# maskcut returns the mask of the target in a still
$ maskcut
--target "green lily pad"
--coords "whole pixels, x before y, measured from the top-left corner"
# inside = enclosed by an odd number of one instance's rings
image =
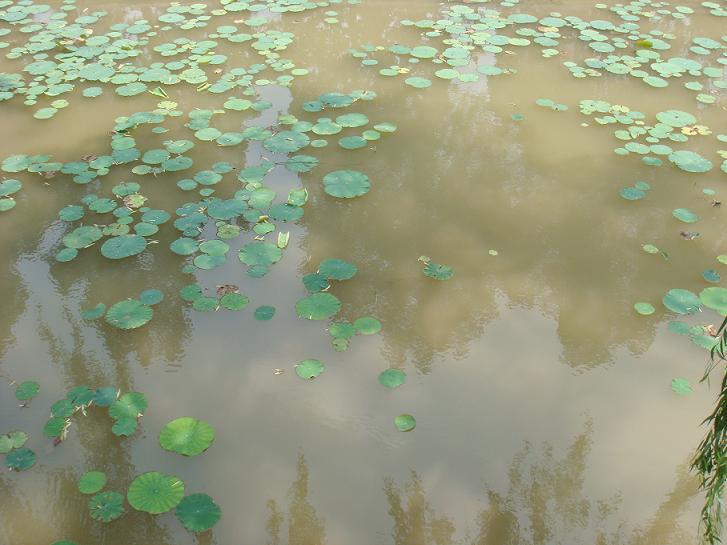
[[[111,238],[104,242],[101,248],[101,254],[105,257],[111,259],[121,259],[141,253],[147,246],[147,242],[145,238],[135,234],[131,235],[123,235]]]
[[[36,456],[35,452],[25,447],[21,447],[11,451],[5,456],[5,466],[11,470],[18,471],[22,471],[30,469],[36,463]]]
[[[221,508],[214,502],[210,496],[201,493],[197,493],[184,497],[176,508],[175,513],[177,517],[186,529],[193,532],[203,532],[209,530],[217,523],[221,516]]]
[[[423,77],[413,76],[406,79],[405,83],[410,86],[419,89],[429,88],[432,84],[431,80]]]
[[[644,302],[638,302],[634,304],[634,308],[636,312],[642,315],[650,315],[655,312],[655,308],[651,304]]]
[[[446,265],[440,264],[435,263],[431,261],[427,261],[423,270],[425,276],[438,280],[447,280],[453,278],[454,272],[452,268]]]
[[[660,122],[673,127],[680,128],[689,125],[694,125],[697,121],[696,117],[686,112],[675,110],[667,110],[656,114],[656,119]]]
[[[142,415],[148,404],[145,396],[138,392],[128,392],[120,397],[117,401],[113,402],[109,407],[109,416],[115,420],[119,420],[123,418],[131,418],[136,419]]]
[[[184,496],[184,482],[176,476],[165,475],[158,472],[147,472],[135,478],[128,488],[127,499],[130,505],[136,510],[155,514],[166,513],[178,505]]]
[[[638,200],[642,199],[647,195],[644,191],[634,187],[626,187],[619,190],[619,195],[626,200]]]
[[[406,375],[403,371],[396,369],[388,369],[379,374],[378,379],[380,383],[384,386],[388,388],[395,388],[400,386],[404,384],[406,380]]]
[[[32,399],[39,392],[40,386],[37,382],[33,381],[25,381],[18,386],[15,391],[15,395],[18,400],[23,401],[28,401]]]
[[[6,197],[11,195],[15,193],[22,188],[22,182],[18,180],[14,179],[8,179],[0,181],[0,197]]]
[[[359,318],[353,322],[353,326],[357,333],[364,335],[372,335],[377,333],[381,330],[382,326],[380,321],[374,317],[368,316]]]
[[[237,293],[228,293],[220,298],[220,306],[228,310],[237,311],[241,310],[245,308],[249,302],[249,298],[241,294]]]
[[[325,278],[340,281],[351,279],[357,272],[357,268],[354,264],[338,259],[327,259],[320,263],[318,272]]]
[[[107,523],[116,519],[122,515],[124,511],[123,503],[124,499],[123,495],[117,492],[111,491],[106,491],[97,494],[90,498],[88,504],[91,518]]]
[[[164,294],[160,290],[154,289],[149,289],[141,292],[139,299],[143,304],[148,305],[154,305],[160,303],[164,298]]]
[[[691,384],[686,379],[680,378],[674,378],[671,382],[671,389],[676,393],[680,395],[687,395],[692,393],[693,391]]]
[[[681,208],[673,210],[672,215],[677,219],[683,222],[688,223],[694,223],[699,220],[698,215],[691,211],[687,209]]]
[[[104,236],[102,232],[98,227],[92,226],[83,226],[77,228],[70,233],[64,236],[62,240],[65,246],[69,248],[82,249],[90,246]]]
[[[239,251],[239,260],[250,267],[255,267],[255,266],[267,268],[281,259],[283,251],[274,244],[266,242],[251,242],[242,247]]]
[[[325,366],[318,360],[314,359],[309,359],[301,362],[295,366],[296,375],[303,379],[313,379],[317,377],[325,370]]]
[[[370,181],[367,175],[360,172],[351,170],[334,171],[324,176],[323,180],[324,186],[324,191],[329,195],[340,198],[352,198],[361,196],[367,193],[370,189]]]
[[[350,136],[343,137],[339,139],[339,146],[345,149],[352,150],[363,148],[367,145],[367,140],[359,136],[354,135]]]
[[[115,421],[111,429],[113,434],[120,437],[127,437],[133,435],[138,427],[138,422],[136,418],[122,417]]]
[[[5,454],[14,449],[22,447],[28,439],[28,435],[24,432],[15,430],[0,436],[0,454]]]
[[[694,314],[700,310],[700,300],[698,296],[690,291],[682,289],[670,289],[663,298],[663,303],[669,310],[683,315]]]
[[[699,299],[703,305],[727,317],[727,289],[720,287],[709,287],[702,290],[699,296]]]
[[[105,485],[107,481],[105,473],[98,471],[88,471],[80,479],[78,485],[79,491],[84,494],[94,494],[100,491]]]
[[[718,272],[713,269],[708,269],[704,271],[703,270],[702,275],[705,281],[713,283],[719,283],[721,280],[721,276]]]
[[[153,311],[151,307],[142,303],[143,302],[133,299],[128,299],[113,304],[108,310],[105,316],[105,321],[109,324],[120,329],[127,330],[138,328],[148,323],[153,318]]]
[[[255,319],[261,321],[266,321],[271,320],[274,316],[276,311],[275,307],[265,305],[259,307],[255,309],[254,315]]]
[[[416,426],[416,420],[412,415],[408,414],[402,414],[394,418],[394,422],[397,429],[402,432],[408,432],[413,430]]]
[[[180,417],[166,424],[160,433],[159,440],[161,447],[169,451],[176,452],[185,456],[196,456],[202,453],[210,447],[215,437],[215,432],[212,426],[206,422],[189,417]]]
[[[312,320],[322,320],[327,319],[334,315],[340,310],[341,304],[340,299],[329,293],[315,293],[300,300],[295,304],[296,314],[300,317]]]
[[[707,172],[713,168],[712,162],[698,154],[698,153],[687,150],[677,150],[668,155],[669,160],[682,170],[693,173],[700,173]]]

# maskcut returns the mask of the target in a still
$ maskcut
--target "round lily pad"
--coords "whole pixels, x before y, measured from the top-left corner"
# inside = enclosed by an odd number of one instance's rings
[[[82,476],[79,481],[78,486],[79,491],[84,494],[94,494],[100,491],[105,486],[107,479],[105,473],[98,471],[89,471]]]
[[[153,311],[151,307],[142,303],[143,302],[133,299],[129,299],[113,304],[108,310],[104,319],[109,324],[120,329],[127,330],[139,328],[149,322],[153,316]]]
[[[651,304],[644,302],[638,302],[634,304],[634,308],[636,312],[642,315],[650,315],[655,312],[655,308]]]
[[[367,175],[360,172],[351,170],[334,171],[324,176],[323,180],[324,186],[324,191],[329,195],[340,198],[352,198],[364,195],[370,190],[370,181]]]
[[[183,498],[185,489],[183,481],[175,476],[171,476],[156,472],[147,472],[135,478],[128,488],[127,499],[130,505],[136,510],[155,514],[165,513],[177,506]]]
[[[5,456],[5,464],[10,470],[23,471],[31,468],[36,463],[36,456],[35,452],[25,447],[21,447],[11,451]]]
[[[104,242],[101,248],[101,254],[105,257],[111,259],[121,259],[141,253],[147,246],[147,242],[145,238],[139,235],[133,234],[123,235],[111,238]]]
[[[673,210],[672,215],[677,219],[683,222],[688,223],[695,223],[699,219],[698,215],[691,211],[687,209],[683,208],[680,208]]]
[[[698,296],[690,291],[682,289],[670,289],[663,298],[663,304],[670,310],[679,314],[687,315],[697,313],[700,309],[700,300]]]
[[[262,321],[266,321],[271,320],[274,316],[276,311],[275,307],[265,305],[259,307],[255,309],[254,316],[256,320]]]
[[[196,456],[202,453],[210,447],[215,437],[215,432],[212,426],[206,422],[190,417],[182,417],[174,420],[165,425],[160,433],[159,440],[161,447],[169,451],[175,452],[187,456]]]
[[[699,299],[703,305],[727,317],[727,289],[720,287],[708,287],[700,292]]]
[[[341,304],[340,300],[332,294],[319,292],[299,300],[295,306],[296,311],[299,317],[314,320],[322,320],[327,319],[334,315],[340,310]]]
[[[379,374],[378,381],[384,386],[388,388],[395,388],[404,384],[406,379],[406,375],[403,371],[396,369],[388,369]]]
[[[241,294],[237,293],[228,293],[220,298],[220,306],[228,310],[237,311],[241,310],[246,307],[249,302],[249,298]]]
[[[350,136],[343,137],[339,139],[339,146],[345,149],[352,150],[359,149],[365,147],[367,143],[367,140],[359,136],[354,135]]]
[[[382,326],[380,321],[374,317],[368,316],[359,318],[354,321],[353,325],[357,333],[365,335],[372,335],[377,333],[381,330]]]
[[[176,516],[187,530],[194,532],[203,532],[210,529],[217,523],[221,516],[221,508],[214,502],[210,496],[201,493],[197,493],[184,497],[177,507],[175,511]]]
[[[15,391],[15,397],[20,401],[28,401],[32,399],[39,392],[40,386],[37,382],[33,381],[25,381],[18,386]]]
[[[122,494],[112,491],[106,491],[97,494],[90,498],[88,502],[90,514],[93,519],[108,523],[116,519],[122,515],[124,511],[123,502],[124,499]]]
[[[160,290],[154,289],[149,289],[141,292],[139,299],[143,304],[148,305],[154,305],[160,303],[164,298],[164,294]]]
[[[428,261],[425,265],[423,271],[425,275],[431,278],[438,280],[447,280],[453,278],[454,272],[452,268],[446,265],[434,263],[435,262]]]
[[[688,150],[677,150],[668,155],[669,160],[682,170],[693,173],[701,173],[710,171],[713,167],[712,162],[695,152]]]
[[[351,279],[357,272],[357,267],[353,264],[340,259],[335,259],[327,259],[320,263],[318,272],[326,279],[331,279],[341,281]]]
[[[301,362],[295,366],[296,373],[300,378],[307,379],[312,379],[317,377],[325,370],[325,366],[318,360],[314,359],[309,359]]]
[[[408,414],[402,414],[394,418],[394,422],[397,429],[402,432],[408,432],[412,430],[416,427],[416,420],[412,415]]]

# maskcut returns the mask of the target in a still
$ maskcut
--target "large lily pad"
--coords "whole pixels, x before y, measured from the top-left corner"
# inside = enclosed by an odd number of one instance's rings
[[[128,299],[116,303],[109,308],[106,314],[105,319],[107,323],[120,329],[127,330],[139,328],[149,322],[153,316],[153,309],[149,306],[144,304],[140,301],[133,299]]]
[[[700,307],[700,300],[698,296],[690,291],[682,289],[670,289],[663,298],[663,304],[671,311],[684,315],[693,314],[699,311]]]
[[[161,447],[167,450],[187,456],[197,456],[209,448],[214,440],[215,436],[215,432],[212,426],[206,422],[190,417],[180,417],[166,424],[160,433],[159,440]]]
[[[703,305],[727,317],[727,289],[720,287],[710,287],[703,290],[699,295],[699,299]]]
[[[146,248],[147,242],[145,238],[139,235],[133,234],[129,234],[111,238],[104,242],[101,248],[101,252],[104,257],[111,259],[120,259],[139,254]]]
[[[334,171],[324,176],[323,180],[324,186],[324,191],[329,195],[340,198],[352,198],[364,195],[370,190],[370,181],[367,175],[360,172],[351,170]]]
[[[135,478],[130,485],[127,494],[127,499],[130,505],[136,510],[155,514],[165,513],[177,506],[184,496],[185,487],[183,481],[177,477],[163,474],[158,472],[147,472]]]
[[[334,315],[340,310],[341,304],[340,300],[332,294],[319,292],[299,300],[295,306],[296,312],[300,317],[312,320],[322,320],[327,319]]]
[[[202,532],[210,529],[217,523],[221,516],[221,508],[214,502],[210,496],[200,493],[192,494],[182,499],[175,511],[176,516],[187,530],[194,532]]]
[[[122,494],[112,491],[106,491],[97,494],[90,498],[88,502],[90,514],[93,519],[108,523],[116,519],[122,515],[124,511],[123,502],[124,499]]]
[[[320,263],[318,272],[325,278],[341,281],[353,278],[357,271],[357,267],[353,264],[340,259],[327,259]]]
[[[21,447],[11,451],[6,455],[5,462],[6,467],[11,470],[22,471],[29,469],[36,463],[36,455],[34,451],[25,447]]]

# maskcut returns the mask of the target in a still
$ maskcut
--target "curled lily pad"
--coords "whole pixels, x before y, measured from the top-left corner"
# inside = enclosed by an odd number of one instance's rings
[[[327,319],[334,315],[340,310],[341,304],[340,300],[332,294],[319,292],[299,300],[295,306],[296,311],[299,317],[314,320],[322,320]]]
[[[88,502],[90,514],[93,519],[108,523],[116,519],[122,515],[124,511],[123,502],[123,495],[117,492],[111,491],[106,491],[97,494],[90,498]]]
[[[323,180],[324,186],[324,191],[329,195],[340,198],[352,198],[364,195],[370,190],[370,181],[367,175],[360,172],[351,170],[338,170],[330,173],[324,176]]]
[[[107,479],[105,473],[98,471],[89,471],[82,476],[79,481],[78,486],[79,491],[84,494],[94,494],[100,491],[105,486]]]
[[[221,516],[221,508],[214,502],[210,496],[201,493],[197,493],[184,497],[176,508],[175,513],[177,517],[186,529],[193,532],[203,532],[209,530],[217,523]]]
[[[176,476],[171,476],[156,472],[147,472],[135,478],[128,488],[127,499],[130,505],[136,510],[155,514],[168,512],[179,504],[184,495],[184,482]]]
[[[402,414],[394,418],[394,422],[397,429],[402,432],[408,432],[413,430],[416,426],[416,420],[412,415],[408,414]]]
[[[159,440],[161,447],[169,451],[176,452],[185,456],[196,456],[202,453],[210,447],[215,437],[215,432],[212,426],[206,422],[190,417],[181,417],[166,424],[160,433]]]
[[[142,303],[143,302],[133,299],[126,299],[128,300],[117,302],[108,309],[104,320],[109,324],[120,329],[127,330],[139,328],[149,322],[153,316],[153,311],[151,307]]]
[[[298,363],[295,367],[296,374],[301,378],[306,379],[312,379],[317,377],[325,370],[325,366],[318,360],[314,359],[309,359]]]
[[[379,383],[388,388],[395,388],[404,384],[406,379],[406,375],[403,371],[396,369],[389,369],[384,371],[378,376]]]

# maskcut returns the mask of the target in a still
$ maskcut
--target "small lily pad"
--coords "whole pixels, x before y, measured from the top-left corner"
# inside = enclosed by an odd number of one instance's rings
[[[309,359],[301,362],[295,366],[296,373],[300,378],[307,379],[313,379],[317,377],[325,370],[325,366],[318,360],[314,359]]]
[[[82,476],[79,481],[78,486],[79,491],[84,494],[94,494],[100,491],[105,485],[107,481],[105,473],[98,471],[89,471]]]
[[[214,502],[210,496],[201,493],[197,493],[184,497],[176,508],[175,513],[177,517],[186,529],[193,532],[203,532],[209,530],[217,523],[221,516],[221,508]]]
[[[646,302],[638,302],[634,304],[634,308],[636,312],[642,315],[650,315],[655,312],[655,308],[650,304]]]
[[[378,381],[384,386],[388,388],[395,388],[400,386],[404,384],[406,380],[406,375],[403,371],[396,369],[388,369],[379,374]]]
[[[190,417],[182,417],[171,421],[164,426],[160,433],[159,440],[161,447],[167,450],[181,454],[185,456],[196,456],[202,453],[210,447],[215,437],[215,432],[213,427],[206,422]]]
[[[676,393],[680,395],[687,395],[692,393],[693,389],[690,383],[686,379],[680,378],[674,378],[671,382],[671,389]]]
[[[184,496],[185,487],[183,481],[177,477],[162,474],[158,472],[147,472],[135,478],[128,487],[127,500],[135,510],[156,514],[166,513],[178,505]]]
[[[88,504],[91,517],[96,520],[107,523],[116,519],[122,515],[124,511],[123,503],[124,499],[123,495],[117,492],[111,491],[106,491],[97,494],[90,498]]]
[[[408,432],[413,430],[416,426],[416,420],[412,415],[408,414],[402,414],[394,418],[394,422],[397,429],[402,432]]]
[[[28,401],[35,397],[39,391],[40,386],[37,382],[33,381],[25,381],[18,386],[15,391],[15,395],[18,400],[23,401]]]

